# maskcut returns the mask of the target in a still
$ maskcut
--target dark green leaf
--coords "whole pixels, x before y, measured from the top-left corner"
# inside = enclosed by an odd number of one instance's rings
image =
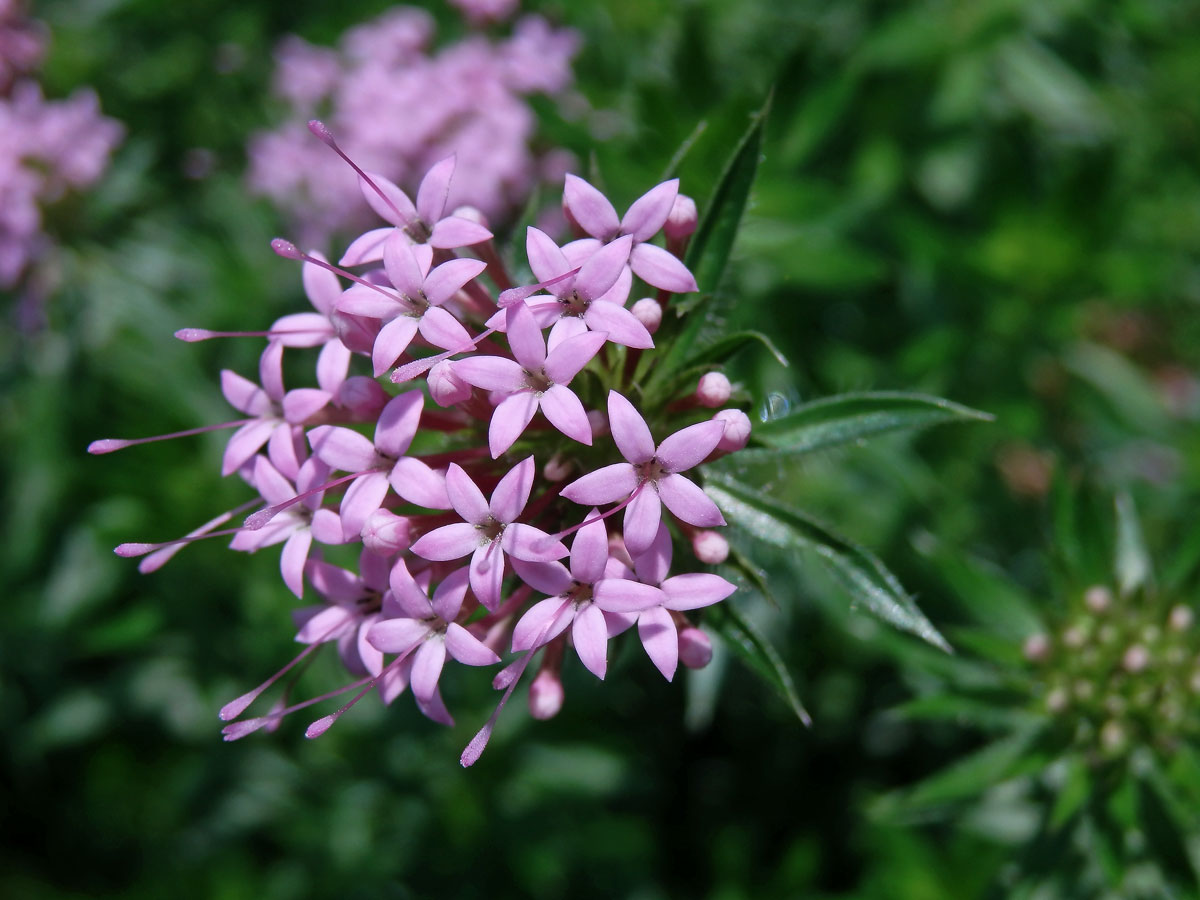
[[[761,634],[755,626],[741,614],[734,603],[728,601],[708,608],[705,612],[704,621],[711,626],[748,667],[773,688],[796,715],[806,725],[811,725],[811,718],[801,703],[791,677],[775,649]]]
[[[789,367],[788,360],[767,335],[757,331],[747,330],[730,334],[714,342],[686,360],[687,366],[710,362],[721,362],[747,345],[757,343],[766,348],[781,366]]]
[[[896,392],[866,392],[829,397],[803,405],[785,415],[762,424],[755,429],[755,438],[776,449],[792,453],[804,453],[831,446],[855,442],[875,435],[902,429],[916,429],[953,421],[991,421],[991,415],[942,399],[918,394]]]
[[[730,522],[738,526],[749,536],[784,550],[810,549],[826,562],[855,600],[862,602],[871,612],[899,629],[910,632],[949,653],[950,647],[907,594],[894,576],[881,561],[868,551],[837,535],[809,515],[764,496],[761,492],[719,473],[709,471],[706,478],[706,490]]]

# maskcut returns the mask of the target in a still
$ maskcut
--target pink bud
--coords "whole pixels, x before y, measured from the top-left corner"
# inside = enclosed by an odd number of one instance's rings
[[[717,446],[719,450],[726,452],[733,452],[744,448],[748,442],[751,430],[751,423],[749,417],[742,411],[735,409],[727,409],[716,413],[712,419],[725,422],[725,431]]]
[[[1035,633],[1027,638],[1023,645],[1023,654],[1028,661],[1037,663],[1044,662],[1049,658],[1052,648],[1050,640],[1045,634]]]
[[[1112,593],[1107,587],[1096,585],[1087,589],[1084,596],[1085,604],[1091,612],[1099,614],[1108,610],[1112,604]]]
[[[1122,665],[1125,670],[1135,674],[1145,669],[1148,665],[1150,661],[1150,656],[1146,648],[1138,644],[1135,644],[1127,649],[1122,658]]]
[[[490,224],[485,214],[480,210],[473,206],[465,205],[456,208],[452,213],[453,216],[465,219],[474,223],[490,229]]]
[[[407,549],[411,545],[410,520],[381,508],[372,513],[367,519],[362,528],[361,535],[365,548],[382,556],[389,556]]]
[[[724,562],[729,554],[729,545],[726,539],[716,531],[708,530],[699,530],[692,535],[692,544],[693,550],[698,560],[707,565],[718,565]]]
[[[644,298],[637,301],[631,309],[632,315],[652,334],[656,333],[661,324],[663,316],[661,305],[654,298]]]
[[[534,719],[547,720],[552,718],[560,712],[564,702],[564,690],[559,673],[550,669],[541,669],[529,687],[529,710]]]
[[[711,641],[703,631],[694,626],[687,626],[680,630],[678,637],[679,645],[679,660],[687,667],[693,669],[700,669],[706,667],[711,661],[713,653]]]
[[[354,414],[356,418],[367,420],[376,419],[390,398],[377,382],[367,376],[351,376],[339,387],[338,400],[339,404]]]
[[[587,415],[588,421],[591,428],[594,439],[609,434],[609,426],[608,419],[605,413],[599,410],[588,410]]]
[[[696,205],[693,199],[683,194],[678,194],[664,226],[665,235],[669,241],[680,241],[692,235],[697,227],[698,215]]]
[[[573,464],[568,460],[563,458],[561,454],[556,454],[547,462],[543,468],[543,475],[547,481],[554,482],[560,482],[566,479],[570,475],[573,470]]]
[[[700,377],[696,392],[696,399],[703,406],[711,408],[717,408],[728,402],[732,392],[732,386],[728,378],[720,372],[710,372]]]
[[[472,388],[453,372],[451,360],[444,360],[434,365],[428,373],[427,380],[432,398],[442,407],[449,407],[469,399],[472,393]]]

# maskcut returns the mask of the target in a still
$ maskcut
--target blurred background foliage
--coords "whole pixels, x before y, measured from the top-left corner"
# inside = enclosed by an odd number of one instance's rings
[[[296,266],[272,256],[266,245],[282,222],[243,189],[245,138],[277,117],[267,93],[273,47],[287,33],[327,44],[387,4],[45,0],[35,11],[55,36],[42,81],[53,97],[91,83],[128,132],[108,179],[91,195],[58,212],[58,287],[46,309],[48,327],[36,334],[5,327],[1,345],[0,891],[8,897],[764,897],[922,899],[1015,896],[1014,849],[1028,838],[1037,794],[926,817],[887,811],[898,792],[984,745],[986,729],[968,715],[903,715],[914,698],[949,695],[961,673],[915,640],[886,630],[848,605],[814,560],[793,553],[760,559],[778,605],[748,594],[738,603],[779,650],[815,723],[806,730],[779,700],[723,653],[708,670],[667,686],[639,654],[617,659],[604,684],[575,671],[555,722],[537,725],[515,707],[472,771],[458,768],[458,753],[493,703],[487,684],[451,687],[460,726],[437,729],[402,702],[394,710],[363,706],[317,742],[303,741],[302,724],[228,746],[220,742],[215,709],[274,670],[292,653],[276,554],[237,555],[203,542],[144,579],[110,549],[125,540],[170,538],[245,499],[217,477],[221,435],[90,458],[82,452],[99,436],[138,436],[224,420],[216,371],[252,371],[258,347],[229,341],[185,346],[169,336],[180,326],[249,329],[304,305]],[[747,350],[729,362],[764,416],[845,389],[924,390],[997,416],[805,457],[761,475],[772,494],[816,512],[885,560],[958,649],[963,664],[1019,668],[1021,640],[1038,625],[998,625],[1013,610],[1077,605],[1084,584],[1056,577],[1053,486],[1134,499],[1151,558],[1170,567],[1177,601],[1195,607],[1200,476],[1200,5],[1192,0],[610,0],[526,5],[578,30],[577,97],[538,103],[545,140],[571,149],[621,209],[658,178],[691,135],[680,176],[702,206],[723,161],[773,85],[763,165],[723,291],[732,323],[769,332],[792,365]],[[1159,888],[1124,872],[1093,889],[1108,896],[1195,896],[1187,875]],[[1036,897],[1102,896],[1068,880]],[[461,28],[451,10],[429,2],[444,37]],[[334,664],[313,666],[310,687],[334,684]],[[1175,826],[1194,855],[1195,827]]]

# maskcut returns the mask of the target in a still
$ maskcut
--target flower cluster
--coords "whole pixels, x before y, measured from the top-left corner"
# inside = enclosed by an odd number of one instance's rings
[[[325,698],[289,705],[288,693],[265,715],[242,719],[250,703],[319,647],[334,643],[355,681],[337,693],[358,691],[349,703],[308,727],[315,738],[371,689],[388,704],[409,687],[419,709],[434,721],[452,723],[438,687],[448,660],[471,666],[497,665],[506,651],[518,656],[494,677],[502,709],[535,654],[542,661],[528,693],[533,716],[549,719],[564,703],[560,671],[570,647],[588,672],[606,677],[609,640],[633,628],[650,659],[668,681],[680,665],[704,666],[712,645],[687,614],[729,597],[735,586],[699,566],[723,562],[729,547],[713,528],[725,524],[721,512],[694,480],[699,463],[742,448],[749,438],[749,417],[729,404],[733,386],[720,371],[706,372],[685,396],[647,396],[641,392],[655,333],[674,294],[697,290],[693,277],[675,253],[652,242],[661,232],[679,253],[696,225],[696,208],[672,180],[651,189],[620,218],[606,197],[583,179],[567,175],[563,206],[579,237],[562,245],[535,227],[526,232],[525,259],[532,283],[516,286],[488,230],[476,221],[447,212],[460,167],[451,156],[431,166],[413,199],[386,178],[359,170],[362,194],[387,223],[354,239],[336,265],[277,238],[275,252],[303,262],[303,282],[314,311],[284,316],[267,330],[257,381],[225,370],[222,391],[239,414],[224,453],[223,473],[241,477],[261,498],[215,518],[177,542],[121,545],[118,554],[143,557],[142,572],[159,567],[190,540],[232,533],[234,549],[253,551],[282,543],[281,578],[298,599],[311,590],[320,601],[295,613],[300,654],[276,675],[221,710],[229,740],[276,725],[284,715]],[[283,354],[316,350],[315,386],[285,387]],[[494,716],[462,755],[465,766],[477,759],[490,734]],[[673,536],[691,549],[692,559],[673,575]],[[98,454],[156,438],[96,441],[89,450]],[[323,124],[313,121],[310,130],[357,169]],[[342,560],[357,554],[357,566],[345,569],[324,559],[335,547]],[[192,341],[228,334],[187,328],[177,336]],[[657,291],[628,307],[638,281]],[[220,527],[257,504],[241,528]]]
[[[42,230],[42,207],[59,199],[66,191],[85,187],[96,181],[108,165],[109,156],[123,134],[120,124],[101,115],[95,93],[81,89],[62,101],[45,100],[38,84],[28,76],[40,60],[46,45],[41,31],[23,18],[13,0],[0,0],[0,287],[12,288],[33,261],[43,254],[50,241]]]
[[[526,16],[515,23],[510,37],[494,41],[478,33],[434,51],[434,23],[430,14],[417,8],[397,7],[345,33],[336,48],[314,46],[293,35],[278,48],[274,92],[291,107],[290,118],[277,130],[256,135],[250,143],[250,187],[271,198],[298,224],[305,242],[322,243],[332,233],[365,224],[354,178],[309,140],[303,122],[317,114],[327,120],[346,148],[363,166],[409,188],[434,162],[454,153],[461,164],[447,203],[453,208],[468,202],[487,217],[505,216],[523,205],[537,182],[561,178],[570,161],[563,151],[537,155],[531,147],[537,123],[525,97],[533,93],[559,94],[573,81],[570,64],[579,43],[575,32],[555,28],[538,16]],[[515,3],[474,1],[459,3],[474,24],[509,14]]]

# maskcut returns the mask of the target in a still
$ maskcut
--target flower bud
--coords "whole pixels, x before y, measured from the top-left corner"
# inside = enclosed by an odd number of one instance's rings
[[[455,374],[450,360],[442,360],[434,365],[428,373],[427,380],[431,396],[441,407],[449,407],[467,400],[471,397],[472,387]]]
[[[1038,663],[1044,662],[1049,658],[1052,647],[1050,640],[1045,634],[1036,633],[1029,636],[1024,642],[1022,650],[1023,654],[1028,661]]]
[[[651,334],[655,333],[661,325],[663,314],[662,308],[658,301],[652,298],[642,298],[635,303],[631,309],[632,314]]]
[[[716,449],[726,452],[733,452],[744,448],[748,442],[751,430],[751,423],[749,417],[742,411],[735,409],[729,409],[718,412],[713,416],[713,420],[719,420],[725,423],[725,431]]]
[[[533,718],[540,720],[548,720],[557,715],[563,706],[565,694],[559,673],[552,669],[543,668],[536,676],[530,686],[528,698],[530,712]]]
[[[1082,647],[1086,641],[1087,636],[1085,630],[1077,624],[1068,628],[1063,632],[1062,639],[1063,644],[1068,647],[1074,649],[1078,649]]]
[[[465,219],[474,223],[490,229],[490,225],[486,216],[482,211],[473,206],[465,205],[456,208],[450,215]]]
[[[694,626],[687,626],[680,630],[678,637],[680,662],[687,667],[693,669],[700,669],[706,667],[711,661],[713,653],[711,640],[702,630]]]
[[[1125,729],[1116,720],[1110,720],[1101,728],[1100,737],[1101,743],[1105,750],[1112,752],[1118,751],[1125,745],[1127,738]]]
[[[1143,671],[1148,665],[1150,661],[1150,657],[1146,648],[1136,643],[1127,649],[1122,658],[1122,665],[1125,670],[1131,673],[1137,673]]]
[[[341,386],[338,393],[338,404],[352,413],[356,418],[367,420],[377,419],[379,414],[390,399],[388,395],[376,381],[365,376],[350,376]]]
[[[1069,703],[1069,698],[1067,692],[1062,687],[1051,690],[1046,698],[1046,707],[1049,712],[1053,714],[1058,714],[1064,711],[1067,707]]]
[[[1169,614],[1168,621],[1168,625],[1171,630],[1178,632],[1186,631],[1192,624],[1194,620],[1194,615],[1191,609],[1184,605],[1180,604],[1173,607]]]
[[[702,376],[699,380],[695,395],[700,405],[711,408],[717,408],[728,402],[732,392],[732,386],[728,378],[720,372],[709,372]]]
[[[710,530],[701,530],[694,533],[691,538],[693,551],[699,561],[707,565],[718,565],[726,560],[729,554],[729,546],[727,540],[718,532]]]
[[[698,212],[694,200],[685,194],[677,194],[668,217],[664,226],[664,232],[669,242],[679,242],[693,234],[696,229],[698,220]]]
[[[371,513],[364,524],[361,533],[365,548],[382,556],[389,556],[407,549],[411,545],[410,520],[406,517],[397,515],[386,509],[381,508]]]
[[[1108,610],[1112,604],[1112,595],[1110,590],[1106,587],[1098,585],[1088,588],[1084,595],[1084,602],[1088,609],[1094,613],[1101,614]]]
[[[573,469],[572,463],[568,460],[563,458],[562,454],[556,454],[543,466],[543,476],[547,481],[554,482],[560,482],[566,479],[571,473]]]

